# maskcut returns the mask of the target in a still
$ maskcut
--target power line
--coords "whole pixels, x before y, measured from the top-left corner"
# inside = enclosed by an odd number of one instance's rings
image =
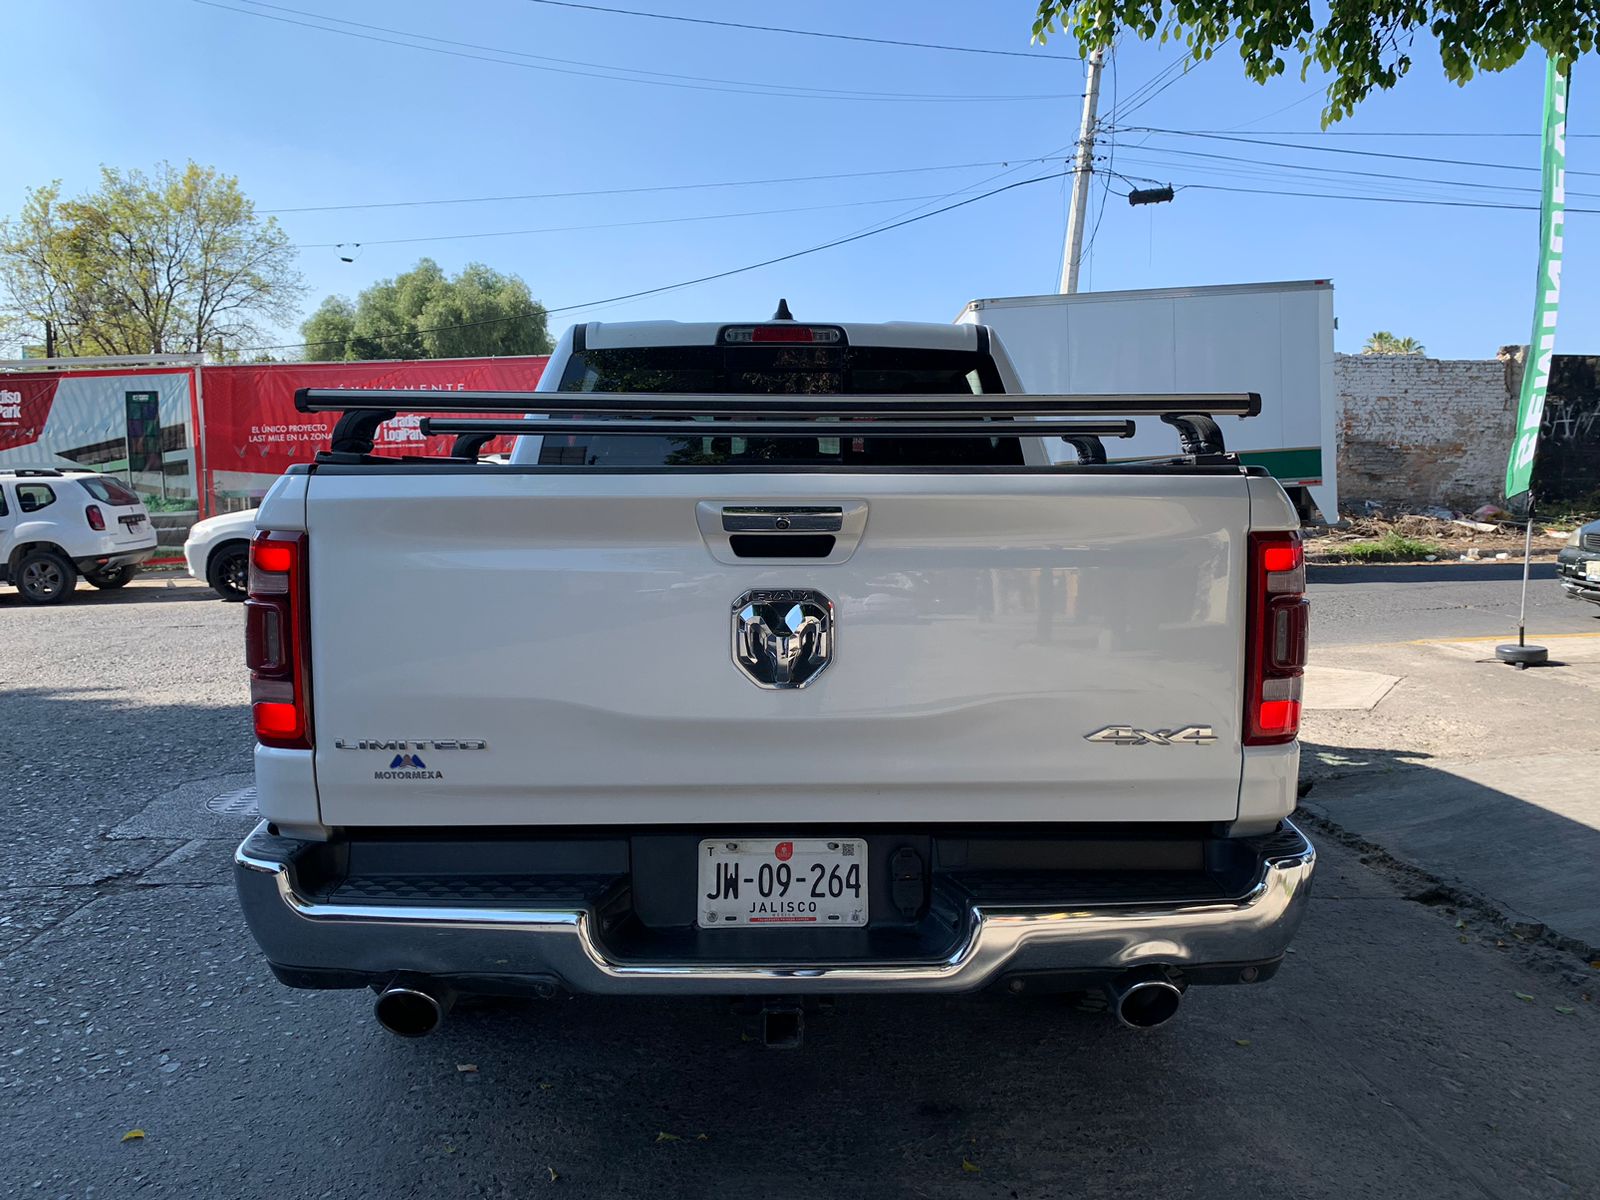
[[[1318,85],[1300,98],[1292,102],[1270,112],[1243,122],[1239,125],[1220,132],[1233,132],[1244,131],[1246,126],[1260,120],[1265,120],[1295,108],[1321,96],[1326,96],[1325,90]],[[1252,133],[1260,133],[1265,131],[1248,130]]]
[[[1348,194],[1354,198],[1380,197],[1395,200],[1413,200],[1466,207],[1481,206],[1514,209],[1525,208],[1523,201],[1533,202],[1538,190],[1521,191],[1510,189],[1483,194],[1454,189],[1435,191],[1408,188],[1402,183],[1388,183],[1330,176],[1323,178],[1286,175],[1274,170],[1253,170],[1247,166],[1194,165],[1186,173],[1171,160],[1129,159],[1168,168],[1168,182],[1174,177],[1191,180],[1219,178],[1228,184],[1238,180],[1241,185],[1254,184],[1266,189],[1283,188],[1286,194],[1296,188],[1302,188],[1311,194],[1331,196]],[[1327,189],[1350,189],[1347,193]],[[1185,186],[1200,186],[1196,181]]]
[[[1130,98],[1130,104],[1122,114],[1113,113],[1113,117],[1130,114],[1147,105],[1163,92],[1180,80],[1188,76],[1189,59],[1180,59],[1175,65],[1177,69],[1168,72],[1164,81],[1159,75],[1147,84],[1145,93],[1137,99]],[[1153,86],[1159,81],[1159,86]]]
[[[928,202],[918,205],[852,232],[873,230],[949,200],[977,191],[990,183],[1014,174],[1036,162],[1047,162],[1059,158],[1069,147],[1062,146],[1034,159],[1021,161],[1015,165],[1003,164],[1006,168],[965,186],[931,198]]]
[[[819,205],[624,221],[512,230],[415,236],[334,243],[300,243],[298,249],[319,249],[351,246],[370,247],[375,246],[489,238],[698,222],[800,213],[933,199],[929,196],[906,196]]]
[[[1444,158],[1327,146],[1312,146],[1268,140],[1262,137],[1145,127],[1118,127],[1113,132],[1133,132],[1172,136],[1192,137],[1329,154],[1337,154],[1490,169],[1540,172],[1541,168],[1536,166]],[[1600,176],[1600,172],[1567,170],[1566,174],[1576,176]]]
[[[282,12],[323,22],[408,37],[418,40],[571,67],[581,67],[604,71],[707,84],[720,84],[780,89],[785,92],[849,95],[861,94],[883,96],[891,93],[859,93],[850,89],[831,89],[729,80],[666,72],[534,54],[502,47],[468,42],[409,32],[270,3],[265,0],[232,0],[233,3]]]
[[[1139,107],[1143,97],[1155,87],[1168,79],[1181,65],[1182,59],[1166,65],[1154,75],[1133,89],[1123,103],[1128,106],[1127,112]],[[1123,114],[1115,104],[1108,114],[1105,123],[1110,124]]]
[[[1247,188],[1210,184],[1182,184],[1177,190],[1206,190],[1291,197],[1382,203],[1472,208],[1514,211],[1540,211],[1541,205],[1401,197],[1391,197]],[[1600,209],[1569,207],[1563,209],[1567,213],[1600,214]]]
[[[835,239],[800,250],[737,267],[686,280],[587,302],[544,309],[546,316],[604,306],[644,297],[652,296],[730,277],[797,259],[892,231],[981,201],[1011,190],[1064,177],[1064,171],[1012,182],[928,212],[902,219],[892,224]],[[378,339],[412,338],[420,335],[525,320],[524,315],[484,319],[422,329],[399,334],[370,335]],[[328,339],[323,341],[290,343],[239,348],[234,352],[240,354],[344,344],[347,339]]]
[[[1114,122],[1118,117],[1128,115],[1149,103],[1158,95],[1180,79],[1188,75],[1190,68],[1201,65],[1186,54],[1173,60],[1143,84],[1133,90],[1125,102],[1126,107],[1119,110],[1116,105],[1108,116],[1107,123]],[[1231,34],[1220,42],[1215,49],[1220,50],[1232,40]]]
[[[938,172],[1046,161],[1048,156],[920,167],[900,168],[764,179],[581,190],[560,192],[357,203],[257,209],[262,214],[285,214],[437,206],[532,200],[559,199],[771,185]]]
[[[1160,155],[1177,155],[1182,157],[1231,162],[1295,171],[1398,181],[1414,184],[1432,184],[1441,186],[1524,193],[1541,191],[1537,186],[1511,185],[1499,185],[1469,181],[1441,179],[1388,172],[1365,171],[1348,168],[1326,167],[1180,149],[1142,147],[1145,152]],[[1568,191],[1566,195],[1600,199],[1600,194]]]
[[[1032,51],[1018,51],[881,38],[871,36],[781,27],[610,7],[567,0],[527,0],[531,3],[609,14],[725,28],[890,46],[969,54],[1011,57],[1045,61],[1082,61],[1076,57]]]
[[[1509,131],[1487,132],[1465,131],[1362,131],[1329,129],[1325,130],[1250,130],[1251,134],[1264,136],[1327,137],[1396,137],[1419,138],[1541,138],[1543,134],[1536,131]],[[1188,131],[1195,134],[1210,134],[1233,133],[1237,130],[1218,130]],[[1567,133],[1568,138],[1592,138],[1600,136],[1595,133]],[[1276,114],[1270,113],[1259,119]]]
[[[883,103],[927,103],[1006,102],[1072,99],[1066,94],[980,95],[946,95],[858,92],[685,76],[661,78],[647,77],[662,74],[600,64],[579,64],[599,67],[601,71],[632,72],[609,74],[567,66],[553,66],[540,56],[494,46],[452,41],[414,32],[354,22],[278,6],[261,5],[323,21],[350,25],[358,28],[341,28],[232,6],[212,0],[190,0],[194,3],[223,11],[356,39],[442,55],[542,72],[677,89],[790,98]],[[394,36],[386,37],[358,30],[373,30]],[[517,61],[500,55],[540,61]],[[239,0],[260,5],[260,0]],[[419,42],[436,42],[440,45],[426,45]]]

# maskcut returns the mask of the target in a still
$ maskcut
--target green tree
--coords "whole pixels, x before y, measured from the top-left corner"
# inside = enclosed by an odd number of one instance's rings
[[[1425,357],[1425,346],[1413,337],[1398,337],[1389,331],[1378,331],[1369,336],[1361,353],[1368,355],[1404,355]]]
[[[191,162],[180,169],[164,163],[149,174],[103,167],[98,190],[63,200],[59,181],[29,192],[18,217],[0,222],[0,317],[38,341],[47,322],[60,355],[122,355],[204,350],[221,354],[261,337],[263,327],[291,321],[303,291],[291,243],[273,218],[259,218],[235,179]]]
[[[1194,62],[1209,59],[1226,41],[1235,40],[1248,77],[1262,83],[1286,71],[1288,56],[1299,58],[1302,80],[1313,66],[1332,75],[1323,122],[1342,119],[1375,89],[1391,89],[1412,65],[1411,51],[1417,34],[1430,34],[1437,40],[1445,75],[1462,84],[1481,71],[1501,71],[1515,64],[1532,45],[1569,60],[1594,49],[1600,26],[1600,0],[1529,0],[1525,3],[1481,3],[1476,0],[1348,0],[1326,4],[1299,0],[1175,0],[1039,0],[1032,32],[1040,42],[1061,29],[1076,38],[1083,51],[1108,48],[1123,29],[1143,39],[1183,40]]]
[[[532,298],[526,283],[515,275],[504,275],[481,264],[470,264],[450,279],[432,259],[423,258],[409,272],[379,282],[363,291],[354,303],[342,296],[329,296],[300,328],[307,359],[345,361],[393,358],[438,358],[546,354],[551,348],[545,308]]]

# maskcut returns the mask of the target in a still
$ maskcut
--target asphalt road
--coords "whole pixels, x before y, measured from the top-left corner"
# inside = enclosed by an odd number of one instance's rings
[[[140,585],[54,609],[28,609],[0,588],[0,979],[0,1124],[6,1149],[0,1194],[21,1196],[280,1197],[930,1197],[1598,1197],[1595,1070],[1600,1054],[1593,971],[1468,913],[1454,913],[1401,874],[1380,872],[1325,834],[1313,908],[1288,964],[1270,985],[1194,990],[1175,1023],[1135,1036],[1103,1017],[1021,1000],[851,1001],[813,1022],[801,1052],[765,1052],[714,1004],[560,1001],[462,1011],[433,1039],[402,1043],[371,1023],[367,993],[298,993],[279,987],[260,962],[233,904],[227,859],[250,818],[209,811],[207,801],[248,783],[249,743],[239,651],[241,613],[197,588]],[[1467,633],[1446,609],[1433,618],[1432,636]]]
[[[1411,566],[1311,566],[1307,575],[1312,606],[1312,639],[1316,646],[1403,641],[1438,638],[1502,637],[1515,642],[1522,573],[1521,563],[1473,564],[1440,563]],[[1563,632],[1600,633],[1600,607],[1574,600],[1561,593],[1553,563],[1534,563],[1528,588],[1527,623],[1530,636]]]

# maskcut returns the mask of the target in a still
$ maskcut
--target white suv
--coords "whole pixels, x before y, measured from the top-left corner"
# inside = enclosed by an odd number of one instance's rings
[[[155,550],[158,537],[145,506],[127,486],[115,478],[91,472],[49,468],[0,470],[0,581],[14,585],[27,603],[56,604],[71,594],[80,573],[97,588],[112,589],[126,585]]]

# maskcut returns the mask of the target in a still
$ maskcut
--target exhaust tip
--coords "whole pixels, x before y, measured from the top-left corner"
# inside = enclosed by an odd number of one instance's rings
[[[1175,984],[1163,979],[1142,979],[1121,990],[1116,999],[1115,1011],[1120,1022],[1130,1028],[1143,1030],[1158,1027],[1175,1016],[1181,1003],[1182,991]]]
[[[444,1018],[445,1006],[437,997],[419,988],[403,986],[390,986],[379,995],[374,1004],[374,1015],[381,1026],[395,1035],[408,1038],[420,1038],[432,1033],[438,1028]]]

